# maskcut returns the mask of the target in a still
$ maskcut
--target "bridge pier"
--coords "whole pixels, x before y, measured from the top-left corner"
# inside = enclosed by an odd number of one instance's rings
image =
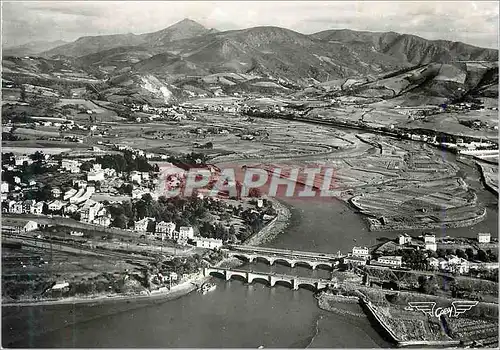
[[[299,288],[299,284],[297,280],[298,279],[293,279],[292,283],[293,287],[293,290],[298,290]]]

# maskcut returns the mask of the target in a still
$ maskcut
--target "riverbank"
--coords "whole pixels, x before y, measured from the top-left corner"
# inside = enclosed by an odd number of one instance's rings
[[[291,216],[291,211],[282,203],[276,199],[266,198],[273,203],[273,207],[277,212],[277,216],[262,229],[243,242],[243,244],[257,246],[272,241],[275,237],[286,229],[290,222]]]
[[[117,301],[134,301],[147,299],[156,300],[162,299],[166,301],[171,300],[190,293],[197,289],[197,285],[204,283],[206,279],[201,275],[196,275],[164,292],[157,292],[153,291],[137,294],[128,294],[124,295],[120,294],[93,295],[89,296],[69,297],[56,300],[38,300],[14,302],[2,302],[2,306],[32,306],[55,305],[67,305],[91,303],[99,303]]]

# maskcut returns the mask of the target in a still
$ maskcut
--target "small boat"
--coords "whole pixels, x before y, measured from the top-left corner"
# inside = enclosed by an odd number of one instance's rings
[[[207,283],[203,285],[202,285],[200,289],[200,292],[203,294],[205,294],[212,291],[216,289],[216,284],[212,283]]]

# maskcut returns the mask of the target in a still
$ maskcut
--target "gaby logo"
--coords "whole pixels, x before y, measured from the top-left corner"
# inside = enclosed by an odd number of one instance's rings
[[[443,315],[447,315],[449,317],[457,317],[462,314],[471,309],[478,304],[478,301],[454,301],[450,307],[440,307],[436,308],[436,302],[409,302],[411,309],[420,311],[429,316],[439,318]]]

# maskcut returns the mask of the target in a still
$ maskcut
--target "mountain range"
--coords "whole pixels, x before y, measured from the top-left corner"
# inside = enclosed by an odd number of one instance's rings
[[[190,90],[189,94],[212,94],[214,89],[223,87],[228,93],[240,89],[277,89],[282,92],[291,87],[317,86],[328,82],[353,78],[369,83],[385,78],[389,74],[398,75],[407,72],[415,72],[428,66],[433,73],[425,81],[426,86],[430,84],[429,79],[438,77],[442,81],[461,81],[469,70],[460,61],[498,61],[498,50],[477,47],[463,43],[440,40],[427,40],[417,36],[392,32],[369,32],[346,30],[328,30],[309,35],[278,27],[269,26],[227,31],[209,29],[190,19],[186,19],[157,32],[141,34],[124,34],[82,37],[73,42],[56,46],[39,53],[42,59],[63,60],[77,69],[107,82],[107,87],[123,95],[133,82],[154,86],[163,91],[168,90],[168,96],[175,96],[181,91]],[[446,70],[445,80],[439,70]],[[456,67],[448,69],[442,68],[443,63],[446,67]],[[451,75],[458,74],[459,78]]]

